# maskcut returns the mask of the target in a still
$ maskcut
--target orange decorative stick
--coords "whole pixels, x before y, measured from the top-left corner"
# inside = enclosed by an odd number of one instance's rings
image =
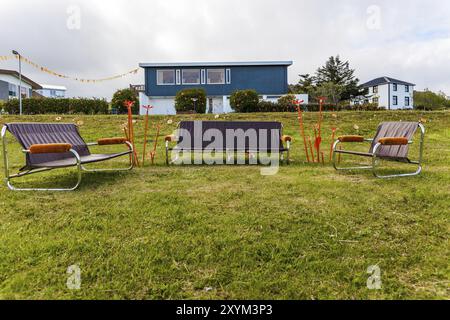
[[[322,142],[321,131],[321,127],[323,119],[323,103],[324,103],[326,98],[324,97],[320,97],[319,100],[319,120],[317,126],[318,133],[316,136],[315,146],[317,153],[317,159],[319,163],[320,161],[320,147]]]
[[[330,151],[330,162],[332,161],[333,147],[333,146],[335,142],[335,138],[336,130],[337,130],[336,128],[332,128],[331,144]]]
[[[134,152],[133,151],[134,157],[134,164],[139,167],[139,161],[136,150],[134,140],[133,118],[132,113],[132,107],[134,106],[134,102],[126,100],[123,104],[127,107],[128,113],[128,133],[129,141],[132,145]]]
[[[315,158],[312,144],[312,141],[310,136],[308,136],[308,141],[309,145],[312,158],[312,162],[315,162]]]
[[[149,106],[151,105],[147,106],[143,106],[144,109],[146,109],[145,124],[144,134],[144,138],[143,155],[142,164],[144,167],[145,161],[146,150],[147,142],[147,138],[149,122],[149,110],[153,108],[153,106]]]
[[[300,133],[303,139],[304,144],[304,148],[306,156],[308,162],[310,162],[310,159],[308,151],[307,143],[304,131],[304,129],[303,114],[301,108],[301,104],[305,101],[303,100],[294,100],[294,104],[297,105],[298,117],[300,129]]]
[[[154,142],[153,149],[151,153],[151,160],[153,166],[154,164],[154,159],[155,161],[157,147],[159,135],[161,126],[158,123],[157,127],[157,131],[156,136]]]

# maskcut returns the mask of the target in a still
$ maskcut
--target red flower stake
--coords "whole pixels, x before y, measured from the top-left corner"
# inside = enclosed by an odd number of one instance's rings
[[[146,109],[145,124],[144,138],[143,155],[142,164],[144,167],[145,162],[146,150],[148,133],[149,121],[149,111],[154,108],[154,107],[150,105],[148,106],[142,106],[142,108]]]
[[[134,133],[133,122],[132,109],[135,103],[132,101],[126,100],[125,102],[124,100],[124,105],[127,109],[128,113],[128,139],[131,144],[132,144],[134,157],[134,164],[139,167],[139,162],[135,146],[134,139]]]
[[[315,138],[315,143],[314,145],[317,152],[317,162],[320,162],[320,147],[322,142],[321,131],[321,127],[323,119],[323,105],[326,99],[325,97],[320,97],[319,100],[319,107],[320,105],[319,112],[319,120],[317,124],[317,134]]]
[[[337,128],[333,127],[332,130],[331,142],[330,153],[330,162],[332,161],[333,147],[335,140],[335,139]]]
[[[304,130],[303,116],[301,106],[304,102],[304,100],[294,100],[293,102],[297,107],[298,115],[298,119],[299,123],[300,133],[303,139],[304,145],[305,154],[308,162],[310,162],[310,158],[309,156],[307,143],[305,135]]]

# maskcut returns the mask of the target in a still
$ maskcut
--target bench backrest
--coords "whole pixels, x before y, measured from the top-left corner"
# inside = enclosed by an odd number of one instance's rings
[[[392,137],[402,137],[406,138],[410,141],[413,139],[414,135],[419,127],[419,122],[383,122],[379,127],[376,134],[369,152],[372,153],[375,146],[381,138]],[[409,145],[404,145],[402,146],[382,146],[378,149],[377,154],[382,158],[389,158],[401,160],[408,159]]]
[[[67,143],[71,144],[73,149],[81,156],[91,155],[85,142],[80,135],[77,126],[74,124],[66,124],[60,123],[56,124],[40,123],[10,123],[5,125],[8,130],[18,141],[25,150],[28,150],[32,145],[39,144]],[[52,154],[27,154],[26,159],[27,163],[27,167],[32,167],[37,164],[64,159],[75,156],[69,152],[68,153]]]
[[[283,145],[281,141],[282,131],[282,124],[278,122],[248,122],[238,121],[234,122],[228,121],[181,121],[179,127],[179,147],[185,149],[187,145],[192,150],[204,150],[213,149],[218,150],[217,144],[212,147],[212,143],[216,139],[205,136],[205,133],[213,134],[218,132],[223,138],[223,142],[219,144],[222,146],[222,151],[256,151],[260,152],[271,151],[278,151],[283,150]]]

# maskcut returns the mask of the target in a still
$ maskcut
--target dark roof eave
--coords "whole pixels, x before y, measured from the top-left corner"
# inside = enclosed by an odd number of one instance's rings
[[[168,67],[205,67],[240,66],[291,66],[293,63],[293,61],[256,61],[252,62],[185,62],[163,63],[140,63],[139,67],[145,68]]]
[[[411,83],[404,81],[399,80],[388,77],[381,77],[367,82],[361,85],[361,86],[365,88],[381,85],[392,83],[394,83],[402,85],[416,86],[416,84]]]
[[[27,83],[31,86],[33,90],[36,90],[43,89],[42,86],[30,79],[22,74],[21,78],[23,79],[21,80]],[[10,70],[0,69],[0,74],[5,74],[12,75],[18,78],[20,77],[20,76],[19,72],[12,70]]]

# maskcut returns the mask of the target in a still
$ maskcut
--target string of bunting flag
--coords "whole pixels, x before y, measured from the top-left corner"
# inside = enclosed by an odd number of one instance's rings
[[[21,61],[22,61],[41,71],[56,77],[73,80],[84,83],[96,83],[118,79],[132,74],[137,74],[140,68],[133,69],[127,72],[117,75],[109,77],[102,78],[96,79],[87,79],[83,78],[64,75],[53,71],[36,63],[25,57],[21,55]],[[19,59],[19,56],[15,55],[8,56],[0,56],[0,61],[5,61],[15,59]]]

